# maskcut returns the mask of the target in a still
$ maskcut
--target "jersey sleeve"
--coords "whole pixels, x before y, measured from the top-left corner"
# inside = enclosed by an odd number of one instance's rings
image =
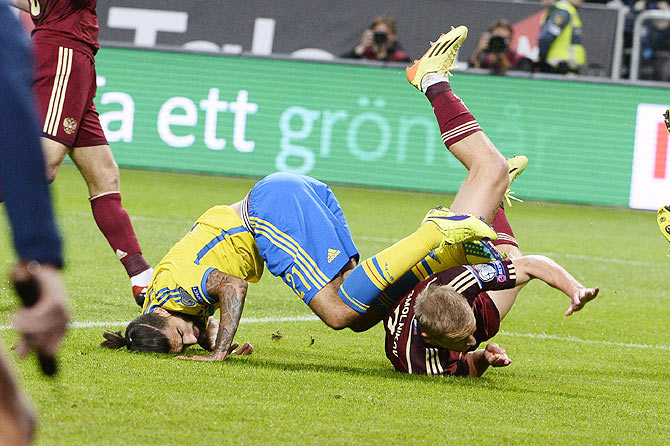
[[[480,343],[487,341],[493,337],[499,332],[500,326],[500,315],[498,310],[493,301],[487,293],[482,293],[475,298],[472,306],[476,321],[476,326],[474,336],[477,343],[471,350],[472,351],[476,349]]]
[[[438,273],[437,278],[437,284],[450,286],[457,292],[461,294],[472,302],[481,292],[514,288],[516,285],[516,274],[514,266],[511,260],[496,260],[491,262],[473,265],[465,265],[457,267]]]

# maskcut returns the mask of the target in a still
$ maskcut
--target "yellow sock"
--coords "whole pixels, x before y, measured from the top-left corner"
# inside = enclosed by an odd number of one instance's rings
[[[361,313],[365,313],[373,302],[380,294],[384,290],[399,279],[433,250],[441,245],[443,237],[439,229],[433,223],[428,223],[421,226],[417,231],[374,256],[365,260],[350,273],[338,290],[339,297],[353,309]]]
[[[399,241],[372,257],[362,262],[366,274],[370,279],[381,290],[394,282],[427,256],[434,249],[440,246],[443,238],[442,234],[434,224],[428,223],[421,226],[412,234]]]

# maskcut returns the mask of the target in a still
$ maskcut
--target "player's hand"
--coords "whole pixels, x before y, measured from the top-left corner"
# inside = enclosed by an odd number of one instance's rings
[[[229,354],[233,355],[237,355],[244,356],[249,355],[253,353],[254,349],[253,345],[247,342],[245,342],[240,349],[238,343],[233,344],[229,350]]]
[[[214,350],[218,333],[219,328],[219,324],[217,320],[211,316],[208,319],[206,333],[207,345],[209,346],[208,350]]]
[[[585,305],[585,304],[594,299],[598,295],[599,291],[599,286],[594,288],[581,288],[576,291],[571,297],[571,303],[568,309],[565,314],[567,317],[577,311],[581,310]]]
[[[47,357],[54,357],[67,328],[69,317],[66,305],[66,294],[60,271],[51,265],[42,264],[39,269],[33,273],[39,285],[40,293],[39,300],[32,307],[24,307],[17,311],[13,321],[13,325],[21,335],[16,350],[20,357],[25,357],[29,351],[34,350]]]
[[[484,352],[484,356],[489,365],[495,367],[502,367],[511,364],[511,360],[507,355],[505,349],[501,348],[497,343],[493,342],[486,345]]]

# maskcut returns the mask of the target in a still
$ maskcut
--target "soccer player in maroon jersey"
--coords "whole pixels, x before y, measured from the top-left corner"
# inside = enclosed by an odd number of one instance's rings
[[[31,14],[35,27],[32,33],[32,47],[36,64],[36,73],[32,84],[42,124],[42,144],[46,162],[47,176],[50,181],[54,179],[66,155],[70,156],[84,178],[88,188],[93,216],[98,226],[129,275],[135,300],[141,306],[153,271],[142,255],[141,249],[128,215],[121,202],[118,168],[102,129],[93,99],[96,93],[95,55],[99,48],[96,0],[9,0],[17,7]]]
[[[521,287],[534,278],[540,279],[549,285],[562,291],[572,299],[566,315],[579,310],[589,301],[597,296],[599,288],[585,288],[564,269],[551,259],[539,255],[522,256],[510,226],[501,207],[494,218],[493,227],[499,234],[499,240],[494,242],[499,250],[507,254],[509,258],[476,265],[465,265],[449,269],[431,276],[417,285],[398,302],[385,317],[384,324],[386,332],[386,354],[396,370],[412,374],[481,376],[489,366],[500,367],[511,363],[504,350],[495,343],[489,343],[485,349],[475,350],[478,345],[496,335],[501,321],[510,310]]]

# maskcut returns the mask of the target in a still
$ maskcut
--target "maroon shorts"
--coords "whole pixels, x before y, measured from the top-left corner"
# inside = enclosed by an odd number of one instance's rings
[[[519,246],[509,222],[506,217],[503,206],[501,206],[496,213],[492,222],[493,229],[498,233],[498,239],[492,242],[494,246],[506,244],[512,245],[519,248]]]
[[[36,67],[33,89],[42,125],[43,136],[61,143],[69,147],[84,147],[108,144],[100,123],[99,117],[93,101],[96,93],[96,75],[94,62],[87,54],[65,47],[46,44],[34,44],[33,51]]]

